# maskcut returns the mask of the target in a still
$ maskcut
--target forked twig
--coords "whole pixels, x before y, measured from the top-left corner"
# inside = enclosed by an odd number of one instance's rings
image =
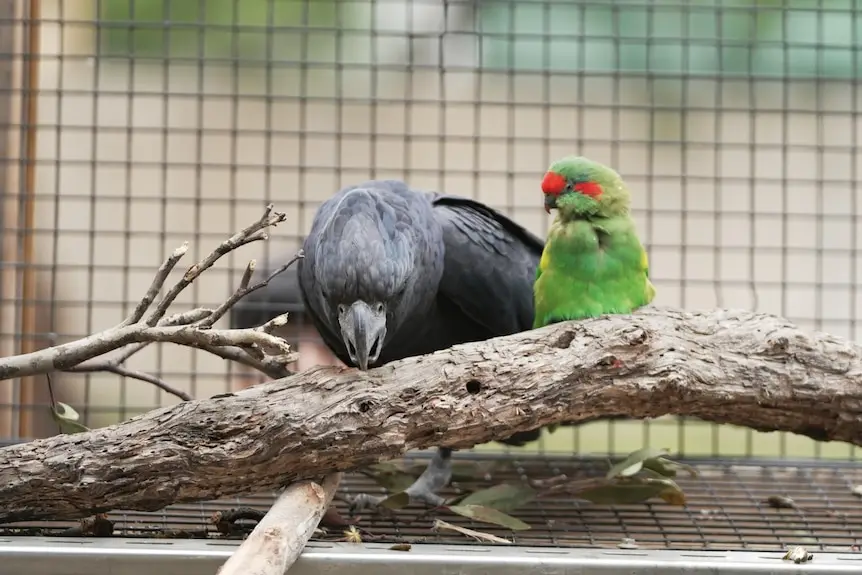
[[[275,328],[287,322],[286,313],[256,328],[215,330],[211,327],[245,296],[268,285],[272,278],[286,270],[301,257],[300,253],[261,282],[249,287],[255,264],[254,259],[249,263],[238,287],[228,300],[215,309],[199,308],[164,317],[180,293],[225,255],[246,244],[269,239],[265,229],[285,221],[285,213],[274,211],[270,203],[259,219],[223,242],[207,256],[189,268],[171,288],[145,320],[144,316],[153,304],[171,272],[188,251],[187,242],[172,252],[159,268],[145,294],[130,315],[117,326],[75,341],[22,355],[0,358],[0,380],[61,371],[79,373],[103,371],[147,382],[184,400],[192,399],[189,394],[172,386],[157,376],[125,367],[127,360],[152,342],[166,342],[198,348],[228,360],[239,362],[274,378],[290,375],[286,366],[297,358],[285,341],[272,333]],[[120,348],[122,352],[110,359],[95,359]]]

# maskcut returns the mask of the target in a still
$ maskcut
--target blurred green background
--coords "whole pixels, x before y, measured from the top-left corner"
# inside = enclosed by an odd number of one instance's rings
[[[482,68],[691,75],[749,75],[781,77],[851,79],[859,76],[862,66],[857,47],[862,39],[862,14],[860,0],[693,0],[689,1],[653,0],[476,0],[474,29],[480,48]],[[338,59],[333,42],[374,36],[374,4],[369,0],[98,0],[101,24],[101,55],[163,57],[241,58],[245,64],[316,59],[316,54],[329,53],[328,59]],[[370,42],[359,42],[360,54],[351,46],[350,61],[373,63]]]
[[[510,1],[484,0],[475,3],[476,20],[468,23],[477,35],[480,68],[675,76],[747,76],[855,80],[862,70],[858,47],[862,38],[862,0],[655,1],[637,0],[562,1],[522,0]],[[313,0],[99,0],[100,56],[163,58],[240,58],[239,65],[257,67],[277,62],[329,61],[374,64],[374,6],[371,1]],[[824,444],[791,434],[757,433],[740,428],[664,418],[654,422],[593,423],[577,431],[561,428],[522,450],[537,450],[628,453],[647,444],[693,455],[738,455],[845,458],[857,455],[854,447],[837,443]],[[501,449],[496,443],[476,448],[485,451]]]

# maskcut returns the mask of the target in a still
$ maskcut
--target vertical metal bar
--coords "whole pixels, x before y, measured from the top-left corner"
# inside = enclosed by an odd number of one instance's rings
[[[0,164],[0,179],[6,191],[0,206],[0,219],[4,232],[0,238],[3,266],[0,270],[0,336],[0,355],[11,355],[15,353],[16,312],[16,278],[17,240],[13,231],[16,226],[18,210],[15,192],[20,166],[14,162],[20,153],[18,138],[21,99],[20,80],[23,73],[21,69],[23,61],[20,54],[22,30],[17,16],[21,5],[14,0],[0,0],[0,17],[6,22],[0,29],[0,66],[0,124],[5,132],[0,139],[0,156],[6,160]],[[13,429],[17,429],[17,409],[15,405],[15,385],[2,385],[0,389],[0,402],[5,407],[0,413],[0,434],[5,437],[13,436]]]
[[[37,350],[36,315],[36,284],[35,269],[32,265],[34,248],[35,192],[36,172],[38,104],[41,0],[29,0],[25,28],[27,32],[26,69],[24,80],[24,112],[25,124],[21,136],[24,141],[22,162],[24,166],[24,175],[20,190],[19,234],[22,238],[21,245],[21,264],[20,353],[28,353]],[[35,401],[37,378],[27,376],[19,381],[19,405],[32,405]],[[34,413],[26,408],[19,413],[18,436],[27,437],[33,427]]]

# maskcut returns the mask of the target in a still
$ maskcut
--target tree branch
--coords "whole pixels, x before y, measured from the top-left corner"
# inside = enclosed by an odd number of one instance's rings
[[[271,332],[287,323],[287,314],[281,315],[254,329],[212,330],[213,325],[246,295],[266,286],[277,275],[287,269],[302,256],[302,252],[254,286],[249,286],[256,264],[255,259],[249,262],[238,286],[230,298],[214,310],[200,309],[164,317],[179,294],[224,255],[247,243],[269,239],[265,229],[285,220],[285,214],[274,211],[270,203],[260,219],[225,241],[200,262],[190,267],[179,281],[169,290],[146,320],[142,321],[173,269],[188,250],[187,242],[173,252],[160,267],[143,297],[130,315],[117,326],[74,342],[41,350],[33,353],[0,359],[0,379],[39,374],[48,374],[52,408],[56,406],[50,383],[50,373],[54,371],[81,372],[104,371],[147,382],[186,401],[193,400],[190,395],[172,386],[157,376],[127,368],[123,363],[151,342],[167,342],[199,348],[229,360],[241,362],[274,377],[281,377],[290,373],[285,366],[296,359],[286,342]],[[311,482],[303,482],[290,487],[228,562],[226,572],[234,572],[282,575],[298,557],[332,498],[340,480],[340,473],[328,475],[323,487]],[[127,348],[115,358],[93,361],[98,357],[123,347]],[[279,565],[278,571],[263,568]]]
[[[276,225],[286,219],[286,215],[281,212],[273,212],[273,204],[268,204],[262,217],[256,222],[247,227],[219,245],[214,251],[202,260],[188,269],[181,280],[176,283],[160,302],[157,307],[146,320],[146,325],[151,327],[156,326],[159,321],[165,314],[178,295],[205,271],[214,265],[221,257],[242,246],[252,242],[266,240],[268,236],[265,231],[268,227]]]
[[[265,279],[249,287],[250,280],[255,268],[256,264],[255,260],[250,261],[248,266],[237,289],[234,294],[207,318],[198,325],[201,327],[207,327],[211,326],[222,317],[237,303],[243,298],[256,291],[267,286],[273,278],[284,272],[300,259],[305,256],[301,249],[294,257],[285,264],[275,270]]]
[[[286,484],[398,457],[408,450],[438,446],[467,447],[558,422],[576,422],[617,415],[643,419],[672,414],[766,430],[791,431],[822,440],[843,440],[862,446],[862,347],[823,333],[808,334],[784,319],[742,311],[687,312],[647,308],[633,315],[614,315],[581,322],[569,322],[484,342],[461,345],[426,356],[406,359],[364,373],[351,368],[317,367],[282,380],[215,397],[159,409],[116,425],[74,435],[61,435],[0,449],[0,521],[73,519],[112,509],[152,511],[173,503],[205,500],[279,488]]]
[[[305,545],[312,535],[325,511],[333,499],[341,478],[341,473],[334,473],[327,476],[322,483],[311,481],[302,482],[291,485],[279,496],[265,516],[220,569],[217,575],[283,575],[299,557]]]
[[[300,257],[301,253],[276,271],[268,278],[249,288],[256,261],[249,263],[238,288],[230,298],[215,310],[199,308],[164,318],[166,312],[179,294],[224,255],[247,243],[268,239],[266,229],[285,220],[286,214],[274,211],[270,203],[260,219],[223,242],[205,258],[189,268],[180,280],[170,289],[147,319],[142,321],[173,269],[188,250],[188,242],[176,249],[159,268],[147,291],[132,313],[117,326],[79,340],[27,354],[0,359],[0,379],[50,373],[54,371],[81,372],[105,371],[148,382],[185,400],[192,399],[189,395],[171,386],[156,376],[123,367],[124,362],[151,342],[168,342],[199,348],[229,360],[240,362],[273,377],[283,377],[290,374],[286,366],[297,358],[285,341],[271,332],[288,321],[286,314],[275,318],[263,326],[251,329],[213,330],[212,325],[246,295],[267,285],[273,276],[285,270]],[[124,347],[124,351],[115,358],[93,361],[98,357]]]

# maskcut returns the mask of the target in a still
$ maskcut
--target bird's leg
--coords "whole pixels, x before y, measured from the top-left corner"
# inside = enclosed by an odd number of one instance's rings
[[[451,461],[452,448],[440,447],[432,458],[427,467],[416,481],[405,490],[409,497],[411,502],[421,501],[433,507],[437,507],[445,504],[445,499],[436,493],[448,484],[452,476]],[[354,515],[365,509],[376,508],[388,496],[375,496],[368,494],[358,494],[353,499],[350,505],[350,514]]]

